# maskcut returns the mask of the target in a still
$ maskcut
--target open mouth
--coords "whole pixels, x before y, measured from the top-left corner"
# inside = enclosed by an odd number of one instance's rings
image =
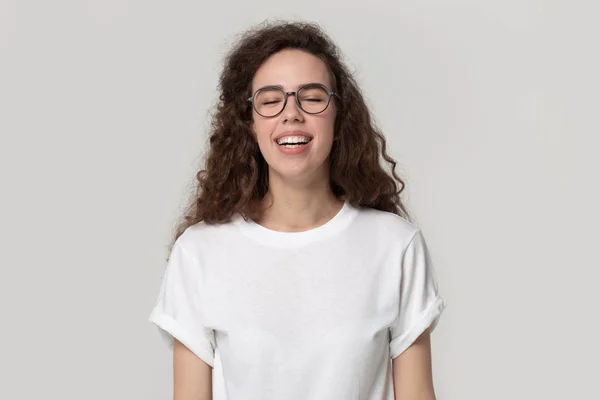
[[[312,141],[312,138],[306,137],[292,136],[294,137],[285,137],[281,139],[278,140],[277,143],[280,147],[282,147],[290,149],[297,148],[305,145]]]

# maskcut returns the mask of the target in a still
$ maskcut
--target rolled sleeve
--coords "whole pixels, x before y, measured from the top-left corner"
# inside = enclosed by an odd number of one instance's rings
[[[411,346],[418,337],[428,329],[432,332],[437,325],[441,315],[446,306],[446,302],[439,293],[436,275],[426,243],[421,231],[417,229],[406,249],[402,259],[400,279],[398,316],[390,329],[390,355],[392,359],[398,356]]]
[[[157,326],[162,337],[172,350],[174,338],[179,341],[198,357],[212,367],[214,366],[215,344],[214,330],[205,327],[204,309],[205,305],[201,300],[200,292],[202,285],[201,267],[196,259],[184,249],[180,241],[176,241],[171,252],[156,304],[148,320]]]

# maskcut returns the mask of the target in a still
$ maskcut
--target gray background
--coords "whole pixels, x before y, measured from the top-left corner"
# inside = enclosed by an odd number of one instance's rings
[[[598,190],[599,100],[598,2],[555,0],[383,1],[267,1],[225,2],[124,0],[54,1],[0,1],[0,106],[1,250],[0,309],[2,316],[0,399],[166,399],[171,397],[171,357],[147,318],[158,291],[171,232],[202,154],[222,56],[239,31],[266,18],[304,18],[320,22],[340,46],[359,81],[408,186],[406,200],[428,240],[448,306],[433,337],[435,387],[440,400],[597,398],[598,322]],[[215,373],[216,399],[222,399],[222,383]]]

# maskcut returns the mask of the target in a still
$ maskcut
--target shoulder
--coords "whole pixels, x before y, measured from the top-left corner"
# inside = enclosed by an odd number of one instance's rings
[[[227,244],[228,240],[235,231],[235,224],[237,219],[233,218],[230,222],[215,224],[209,224],[203,221],[197,223],[188,227],[176,240],[175,246],[181,248],[186,252],[197,257],[202,254],[220,249]]]
[[[397,243],[409,243],[416,233],[420,232],[420,228],[414,223],[394,213],[366,207],[361,207],[357,220],[361,231],[374,237],[382,237]]]

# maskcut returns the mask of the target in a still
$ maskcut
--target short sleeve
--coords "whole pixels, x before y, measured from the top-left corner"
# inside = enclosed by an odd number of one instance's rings
[[[205,327],[201,292],[201,269],[197,259],[184,249],[180,241],[176,241],[171,252],[155,306],[152,311],[149,320],[157,326],[162,336],[172,350],[174,338],[178,340],[198,357],[213,368],[214,364],[215,339],[214,331]]]
[[[398,315],[390,330],[391,339],[390,344],[390,358],[395,358],[405,351],[428,328],[433,332],[446,305],[438,290],[438,285],[435,272],[425,240],[420,230],[417,230],[406,248],[402,258],[401,267],[399,295],[399,306]]]

